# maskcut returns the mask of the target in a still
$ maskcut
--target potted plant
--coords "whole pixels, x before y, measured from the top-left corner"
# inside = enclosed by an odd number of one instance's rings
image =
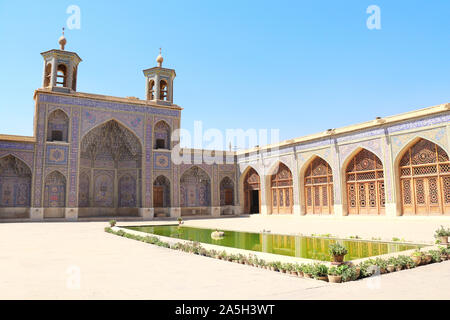
[[[182,217],[178,217],[177,220],[180,227],[183,221]]]
[[[344,260],[345,255],[349,252],[348,251],[344,246],[339,243],[329,244],[329,248],[328,250],[331,257],[332,255],[334,264],[342,264]]]
[[[377,265],[380,271],[380,274],[385,274],[387,271],[387,261],[381,258],[376,258],[375,261],[376,267]]]
[[[303,277],[304,276],[303,273],[303,264],[297,264],[295,265],[295,269],[297,273],[298,278],[299,277]]]
[[[313,270],[313,265],[311,264],[305,264],[302,269],[303,271],[304,277],[307,278],[312,278],[313,271],[312,268]]]
[[[412,259],[416,266],[418,266],[420,265],[422,261],[423,254],[419,249],[415,251],[411,254],[411,259]]]
[[[278,271],[277,264],[276,262],[270,262],[269,265],[271,271],[276,271],[276,272]]]
[[[117,222],[115,221],[117,220],[110,220],[109,223],[111,228],[115,226]]]
[[[345,265],[345,264],[338,267],[338,271],[340,274],[342,278],[342,282],[344,282],[353,281],[358,279],[360,275],[360,270],[358,266],[349,265]]]
[[[448,238],[450,235],[450,230],[445,228],[441,224],[440,228],[435,231],[435,238],[439,240],[441,244],[447,244],[448,242]]]
[[[341,270],[343,269],[338,269],[342,266],[332,266],[328,271],[328,282],[333,283],[341,283],[342,281],[342,274]]]
[[[313,277],[317,280],[326,281],[328,281],[328,267],[325,265],[323,264],[317,263],[313,266],[312,273]]]
[[[386,268],[389,273],[397,271],[396,270],[395,266],[396,260],[396,258],[394,257],[392,257],[388,259],[387,264],[387,268]]]
[[[438,247],[440,253],[440,257],[441,261],[445,261],[449,259],[448,258],[447,249],[443,247],[439,246],[441,247]]]
[[[426,252],[425,254],[424,252],[424,263],[427,264],[431,263],[433,259],[433,258],[430,252]]]

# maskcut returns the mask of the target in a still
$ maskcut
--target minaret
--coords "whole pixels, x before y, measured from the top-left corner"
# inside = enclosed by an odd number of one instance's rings
[[[156,102],[156,103],[168,105],[173,104],[173,82],[176,76],[175,70],[161,67],[164,61],[160,47],[160,52],[157,58],[156,57],[157,66],[143,71],[146,78],[146,99]]]
[[[54,49],[41,53],[44,59],[44,64],[43,87],[51,89],[53,91],[64,92],[69,93],[76,90],[78,65],[83,60],[74,52],[65,51],[65,47],[67,43],[64,33],[64,27],[63,29],[62,35],[59,39],[60,50]]]

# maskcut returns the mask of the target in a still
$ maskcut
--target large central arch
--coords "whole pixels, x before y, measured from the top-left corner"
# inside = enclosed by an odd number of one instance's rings
[[[114,120],[109,121],[98,126],[87,133],[82,140],[80,154],[79,201],[79,217],[96,216],[123,216],[138,215],[138,209],[141,205],[141,179],[142,145],[138,138],[125,126]]]

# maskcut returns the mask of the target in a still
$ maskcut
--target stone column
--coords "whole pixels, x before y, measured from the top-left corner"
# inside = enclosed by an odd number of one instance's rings
[[[50,82],[50,86],[52,87],[56,86],[57,72],[57,63],[56,58],[52,58],[51,60],[52,66],[51,77]]]
[[[383,152],[384,160],[385,200],[385,211],[386,217],[393,217],[400,216],[401,212],[400,208],[397,208],[398,194],[396,186],[395,165],[395,160],[387,129],[384,130],[384,135],[381,139],[381,144]]]
[[[293,211],[292,213],[296,216],[300,216],[301,214],[301,207],[300,190],[303,184],[302,183],[299,179],[300,175],[298,163],[297,155],[295,152],[291,157],[291,161],[293,184]]]
[[[342,217],[347,215],[345,207],[343,203],[343,192],[342,188],[343,178],[345,182],[345,177],[341,177],[341,161],[339,151],[339,147],[337,143],[337,139],[332,138],[332,144],[330,145],[333,162],[331,165],[333,173],[333,181],[334,213],[335,217]]]

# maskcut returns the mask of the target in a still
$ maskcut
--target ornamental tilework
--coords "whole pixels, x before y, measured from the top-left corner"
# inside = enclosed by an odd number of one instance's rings
[[[152,152],[153,146],[152,129],[153,125],[151,117],[147,117],[146,121],[145,144],[145,198],[144,205],[146,208],[150,208],[153,206],[152,195]]]
[[[48,145],[47,148],[46,157],[46,161],[47,165],[66,165],[68,160],[68,146],[52,146]]]
[[[10,150],[1,150],[0,148],[0,158],[1,158],[7,155],[11,155],[25,162],[29,167],[32,172],[33,169],[33,163],[34,153],[32,152],[26,152]]]
[[[81,132],[83,136],[91,129],[101,124],[113,119],[117,120],[121,122],[128,128],[132,130],[140,139],[142,142],[144,135],[144,117],[141,115],[131,114],[127,114],[119,112],[114,112],[96,111],[88,109],[84,109],[82,113]]]
[[[95,108],[104,109],[115,111],[138,112],[148,114],[156,114],[177,117],[181,114],[178,110],[169,110],[160,108],[134,105],[130,104],[93,100],[94,99],[80,98],[66,97],[51,95],[43,94],[39,94],[39,102],[42,102],[58,104],[72,105]]]
[[[45,122],[46,116],[45,108],[41,106],[42,107],[38,107],[38,117],[36,141],[37,141],[35,156],[35,168],[34,173],[35,177],[34,184],[34,207],[42,207],[42,182],[44,152],[45,128]]]
[[[69,196],[68,207],[76,207],[78,202],[77,199],[78,191],[77,193],[78,170],[79,148],[79,126],[80,112],[79,108],[73,108],[72,113],[72,131],[71,135],[72,139],[71,143],[70,158],[69,167],[70,165],[69,184]]]
[[[446,127],[441,127],[443,128],[439,128],[423,131],[406,134],[403,134],[391,137],[392,148],[395,159],[398,155],[404,148],[407,144],[416,138],[420,137],[431,141],[439,145],[445,149],[443,150],[447,150],[446,145],[447,147],[447,136]]]
[[[161,153],[155,152],[154,155],[154,168],[155,170],[159,170],[163,169],[170,170],[171,166],[171,154],[169,153]]]
[[[361,147],[370,151],[377,155],[379,159],[383,161],[384,157],[383,156],[381,144],[381,140],[379,139],[372,139],[374,140],[370,140],[349,144],[339,146],[339,154],[341,161],[341,163],[343,163],[353,151]]]

